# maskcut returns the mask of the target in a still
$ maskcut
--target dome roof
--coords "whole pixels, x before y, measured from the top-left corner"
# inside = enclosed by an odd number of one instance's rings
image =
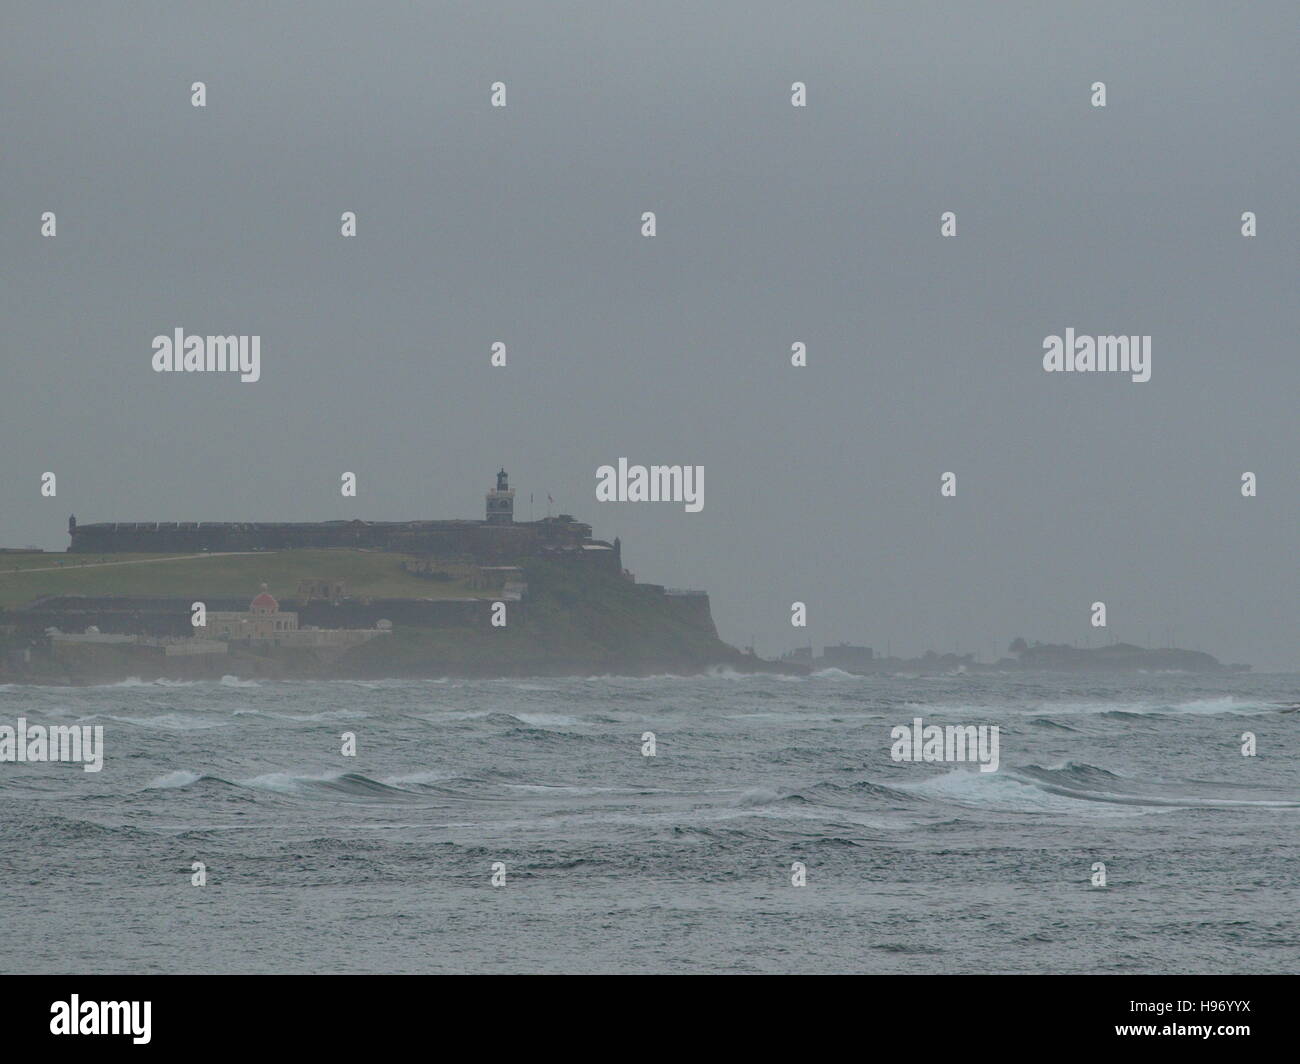
[[[250,609],[255,610],[262,608],[278,611],[278,601],[266,591],[262,591],[250,602]]]

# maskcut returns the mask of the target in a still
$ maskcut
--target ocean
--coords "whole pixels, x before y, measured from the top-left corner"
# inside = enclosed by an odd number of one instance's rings
[[[66,763],[0,763],[0,970],[5,972],[166,973],[189,972],[1282,973],[1300,968],[1295,916],[1300,909],[1300,719],[1300,676],[1224,675],[855,677],[831,670],[806,678],[737,675],[349,682],[138,682],[86,688],[0,687],[0,723],[102,725],[103,771]],[[891,728],[923,723],[999,726],[1000,766],[893,761]],[[1258,756],[1242,756],[1245,732],[1254,734]],[[356,735],[356,756],[342,756],[345,732]]]

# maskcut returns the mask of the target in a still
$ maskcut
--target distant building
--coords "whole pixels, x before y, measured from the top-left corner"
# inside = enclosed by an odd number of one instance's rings
[[[842,643],[834,646],[826,646],[823,651],[822,660],[828,666],[844,669],[854,666],[872,663],[874,656],[873,647],[857,646]]]
[[[53,633],[49,636],[51,652],[56,656],[61,657],[78,654],[86,648],[109,645],[136,647],[139,653],[167,657],[190,657],[208,655],[219,656],[228,654],[228,643],[212,639],[172,637],[156,638],[133,634],[101,633],[92,626],[83,633]]]
[[[248,611],[208,611],[205,633],[207,637],[229,642],[245,642],[252,646],[267,646],[309,648],[340,648],[359,644],[381,635],[391,634],[391,623],[385,628],[354,629],[340,628],[300,628],[298,614],[290,611],[281,611],[277,600],[265,590],[264,584],[263,589],[250,603]]]
[[[491,590],[499,592],[502,600],[509,601],[523,601],[527,596],[528,587],[522,568],[517,566],[485,566],[477,569],[470,581],[471,587],[481,590]]]
[[[207,614],[206,633],[211,637],[226,640],[240,640],[251,639],[260,640],[275,639],[282,633],[298,630],[298,615],[294,612],[281,612],[278,601],[266,591],[263,584],[263,590],[251,601],[248,611],[229,612],[213,611]]]

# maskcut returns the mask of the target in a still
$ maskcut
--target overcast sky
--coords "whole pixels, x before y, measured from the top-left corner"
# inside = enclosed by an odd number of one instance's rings
[[[520,516],[544,516],[547,495],[623,548],[639,580],[708,588],[722,637],[767,653],[843,640],[902,653],[957,649],[987,658],[1017,635],[1055,641],[1174,642],[1266,668],[1300,667],[1297,531],[1300,102],[1295,3],[696,3],[56,4],[8,0],[0,42],[1,544],[64,549],[68,513],[87,521],[479,517],[497,467],[510,470]],[[1044,373],[1042,339],[1065,331],[1152,335],[1152,380]],[[262,336],[262,380],[151,371],[151,338],[175,330]],[[705,508],[595,502],[596,468],[618,460],[705,466]],[[1108,604],[1105,636],[1089,628],[1089,605]],[[794,600],[808,603],[807,633],[789,625]],[[358,473],[358,498],[340,497],[341,472]],[[489,85],[506,82],[508,107],[489,107]],[[344,210],[358,212],[358,237],[339,236]],[[809,367],[789,366],[792,342],[808,344]],[[495,340],[509,345],[506,369],[487,364]],[[790,106],[791,82],[807,82],[808,107]],[[1241,498],[1242,472],[1258,474],[1258,498]],[[39,496],[44,471],[57,472],[58,498]],[[957,212],[957,237],[940,237],[942,211]],[[957,473],[957,497],[940,498],[942,472]],[[1240,236],[1245,210],[1258,213],[1259,236]],[[207,108],[190,106],[193,81],[207,83]],[[58,237],[40,237],[45,210],[57,213]],[[1090,106],[1092,82],[1106,82],[1107,107]],[[657,212],[658,236],[640,236],[645,210]]]

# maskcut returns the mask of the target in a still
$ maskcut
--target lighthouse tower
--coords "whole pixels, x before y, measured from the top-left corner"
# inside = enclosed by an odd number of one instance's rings
[[[513,523],[513,507],[515,491],[508,487],[508,476],[503,467],[497,475],[497,482],[496,489],[488,492],[486,496],[486,522],[490,524],[508,524]]]

